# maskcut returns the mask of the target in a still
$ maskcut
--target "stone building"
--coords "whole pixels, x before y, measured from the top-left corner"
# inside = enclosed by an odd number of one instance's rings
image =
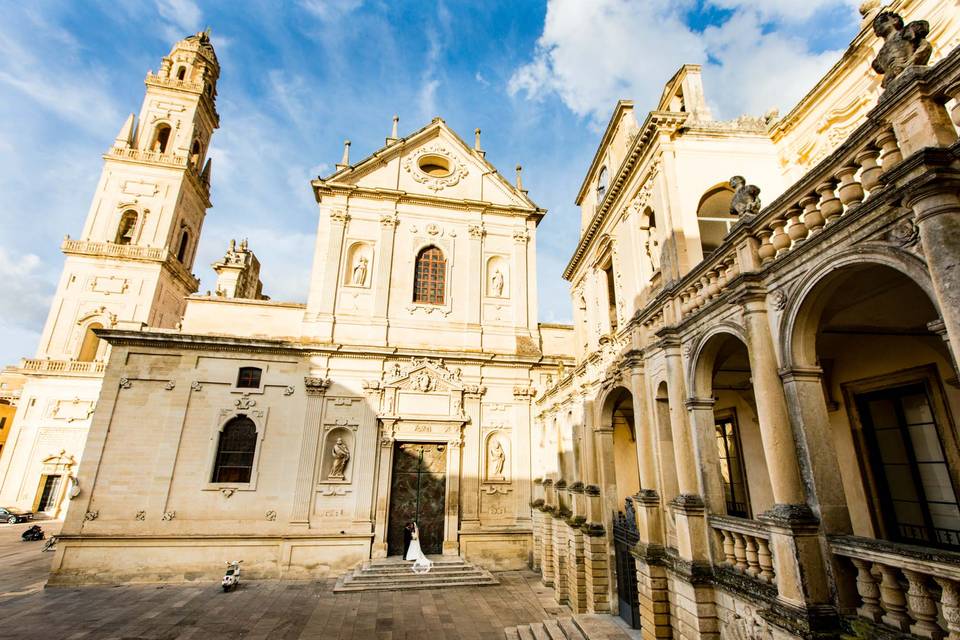
[[[384,146],[360,162],[350,162],[348,142],[334,174],[311,183],[319,208],[312,274],[305,304],[270,300],[262,295],[258,261],[246,241],[234,242],[214,266],[218,280],[213,295],[195,295],[196,282],[187,272],[206,207],[210,169],[197,173],[215,123],[216,58],[204,33],[176,44],[157,75],[150,74],[139,128],[130,119],[105,159],[104,175],[82,239],[64,243],[70,255],[44,341],[63,359],[109,351],[109,366],[95,361],[98,377],[86,381],[92,421],[53,567],[52,583],[176,580],[217,577],[225,561],[240,557],[249,576],[309,578],[347,570],[362,560],[401,553],[404,524],[417,519],[425,552],[461,556],[488,569],[524,568],[532,555],[531,407],[542,380],[573,364],[570,327],[537,324],[535,231],[545,212],[529,198],[518,177],[513,185],[485,159],[478,129],[471,147],[438,118],[407,137],[399,137],[396,123]]]
[[[863,28],[844,55],[788,114],[714,121],[695,65],[686,65],[666,84],[660,102],[642,119],[629,101],[618,102],[576,200],[583,213],[579,243],[564,273],[572,292],[577,362],[536,400],[534,442],[540,449],[534,493],[534,564],[560,601],[579,611],[616,613],[642,630],[644,638],[834,638],[842,626],[864,637],[960,637],[960,449],[955,417],[960,415],[956,346],[960,340],[960,215],[957,126],[960,122],[960,17],[955,8],[934,0],[899,0],[882,10],[865,2]]]
[[[205,159],[212,134],[220,122],[214,105],[220,65],[205,33],[181,40],[163,60],[160,72],[146,75],[146,92],[138,119],[131,113],[104,157],[104,168],[79,239],[64,238],[65,264],[35,357],[23,360],[12,373],[26,377],[16,415],[0,461],[0,504],[39,511],[62,518],[68,493],[76,489],[77,470],[103,380],[109,347],[94,332],[99,329],[147,327],[173,328],[183,315],[186,297],[198,290],[198,279],[191,273],[198,239],[209,202],[210,161]]]

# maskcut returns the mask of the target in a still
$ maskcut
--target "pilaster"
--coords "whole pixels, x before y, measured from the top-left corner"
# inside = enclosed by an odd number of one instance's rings
[[[307,395],[303,432],[290,523],[297,526],[309,526],[310,515],[315,482],[323,404],[324,395],[330,384],[330,379],[307,377],[304,380]]]

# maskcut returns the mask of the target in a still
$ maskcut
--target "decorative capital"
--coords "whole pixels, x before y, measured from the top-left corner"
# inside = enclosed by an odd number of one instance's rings
[[[514,229],[513,238],[516,243],[524,244],[528,242],[530,238],[529,232],[524,228]]]
[[[388,228],[392,228],[396,227],[399,223],[399,218],[395,215],[384,215],[380,217],[380,223],[382,227]]]
[[[341,224],[345,224],[350,218],[349,214],[345,210],[341,209],[335,209],[330,211],[330,217],[331,221],[337,223]]]
[[[515,399],[522,400],[524,399],[531,400],[536,396],[536,389],[531,386],[518,385],[513,387],[513,395]]]
[[[324,393],[331,383],[330,378],[309,377],[305,377],[304,382],[306,389],[308,395],[320,395]]]
[[[470,224],[468,227],[468,231],[471,238],[476,239],[481,239],[486,233],[484,225],[481,223],[479,224]]]

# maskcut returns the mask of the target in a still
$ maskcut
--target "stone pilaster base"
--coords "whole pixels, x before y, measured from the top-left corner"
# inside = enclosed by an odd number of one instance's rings
[[[541,565],[541,559],[543,550],[542,531],[542,522],[545,515],[538,509],[534,509],[532,513],[533,517],[533,522],[532,526],[533,532],[533,548],[531,560],[531,568],[535,571],[540,571]]]
[[[567,581],[569,596],[568,605],[574,613],[583,613],[587,611],[586,570],[584,555],[584,533],[580,530],[578,521],[574,520],[566,525],[568,529],[568,546],[567,569],[568,577]]]
[[[553,559],[554,587],[557,603],[566,604],[569,600],[567,565],[568,547],[567,543],[568,535],[568,527],[562,518],[555,518],[552,524],[553,540]]]
[[[541,568],[542,580],[546,586],[553,586],[555,578],[553,556],[553,529],[554,519],[550,513],[544,512],[542,516],[541,526],[542,542]]]
[[[660,638],[670,638],[672,634],[667,572],[662,562],[663,547],[648,547],[639,551],[636,558],[639,609],[642,622],[641,631],[644,640],[654,640]]]
[[[706,584],[693,584],[673,574],[668,580],[673,603],[671,620],[674,638],[688,640],[720,640],[719,625],[714,599],[713,586]]]
[[[584,533],[584,548],[586,599],[586,608],[589,613],[610,613],[610,569],[608,559],[607,541],[602,528],[595,535]]]

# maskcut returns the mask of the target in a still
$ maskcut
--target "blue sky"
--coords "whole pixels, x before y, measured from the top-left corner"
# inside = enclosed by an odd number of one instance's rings
[[[79,235],[101,170],[102,156],[128,113],[140,110],[145,72],[156,68],[175,40],[210,25],[222,68],[218,102],[222,127],[213,136],[213,208],[208,212],[195,269],[204,291],[215,281],[209,265],[223,253],[230,237],[247,237],[262,263],[265,292],[276,299],[305,301],[317,212],[308,182],[314,176],[330,172],[349,137],[355,160],[377,149],[389,133],[393,114],[400,114],[400,135],[415,131],[438,114],[467,140],[479,126],[488,158],[507,176],[517,162],[524,166],[524,184],[536,202],[550,211],[538,230],[540,321],[564,322],[570,318],[567,288],[560,274],[576,242],[579,220],[573,200],[616,99],[634,99],[641,113],[653,107],[664,83],[683,62],[703,63],[707,96],[717,117],[760,114],[778,106],[784,114],[837,58],[860,27],[854,0],[528,0],[445,1],[327,0],[254,1],[146,0],[12,2],[0,0],[0,298],[8,302],[0,321],[0,364],[33,354],[64,261],[58,245],[65,234]]]

